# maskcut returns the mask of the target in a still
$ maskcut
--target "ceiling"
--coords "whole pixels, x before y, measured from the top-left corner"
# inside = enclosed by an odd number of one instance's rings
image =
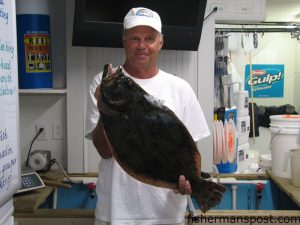
[[[286,22],[295,21],[300,22],[300,0],[266,0],[266,3],[267,17],[266,21],[277,21]]]

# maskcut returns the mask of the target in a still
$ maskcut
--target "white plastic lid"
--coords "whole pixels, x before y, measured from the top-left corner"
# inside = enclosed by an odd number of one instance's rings
[[[272,159],[272,158],[271,154],[263,154],[259,156],[260,160],[268,162],[269,160],[269,163]]]

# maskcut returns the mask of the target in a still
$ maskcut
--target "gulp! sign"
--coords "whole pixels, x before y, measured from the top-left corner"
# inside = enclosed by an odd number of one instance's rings
[[[246,65],[245,72],[245,90],[251,91],[251,84],[253,89],[253,97],[260,98],[264,98],[283,97],[284,85],[284,65],[280,64],[252,64],[252,79],[250,73],[250,65]]]

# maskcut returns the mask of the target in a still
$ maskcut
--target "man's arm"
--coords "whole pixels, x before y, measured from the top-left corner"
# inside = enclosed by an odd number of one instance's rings
[[[111,145],[110,144],[106,136],[102,122],[101,123],[100,119],[97,125],[93,131],[92,135],[93,143],[101,157],[104,159],[108,159],[108,158],[112,157]]]

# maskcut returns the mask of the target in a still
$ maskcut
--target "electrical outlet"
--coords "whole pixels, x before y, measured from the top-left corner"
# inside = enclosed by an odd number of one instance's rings
[[[36,134],[38,133],[40,128],[43,128],[43,131],[38,135],[37,140],[40,141],[47,141],[48,139],[48,130],[46,125],[42,123],[38,123],[37,125],[36,123]]]
[[[63,138],[63,124],[60,122],[53,122],[52,127],[52,139],[55,140],[62,140]]]

